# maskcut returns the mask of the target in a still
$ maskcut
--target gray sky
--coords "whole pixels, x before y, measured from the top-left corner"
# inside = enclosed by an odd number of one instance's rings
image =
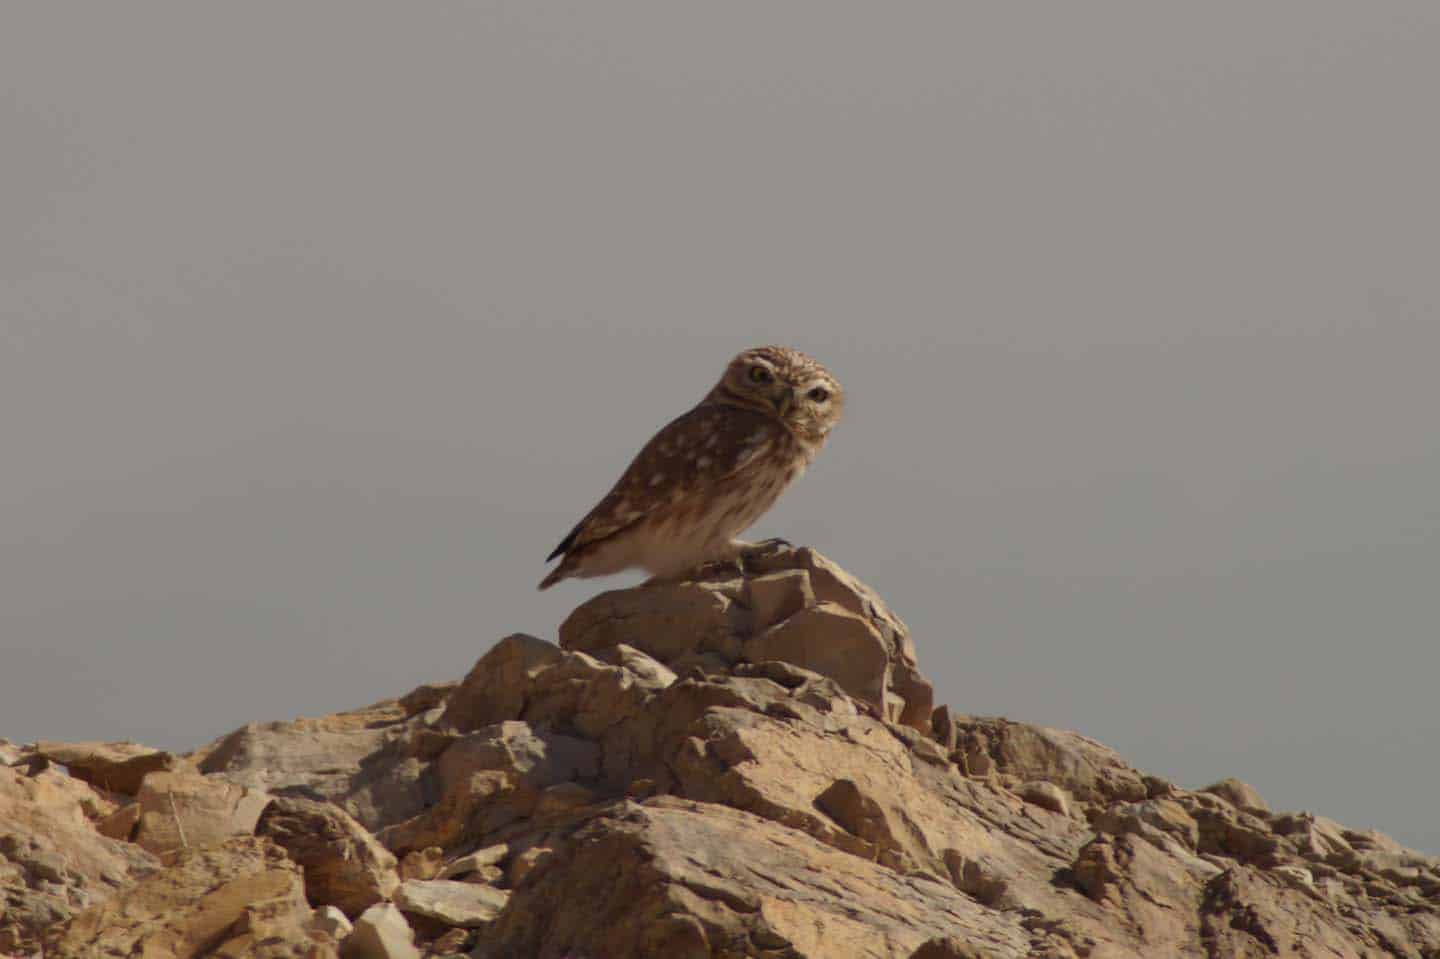
[[[815,545],[877,587],[915,631],[922,666],[954,708],[1077,729],[1115,746],[1131,761],[1190,787],[1236,774],[1281,808],[1304,807],[1438,852],[1440,616],[1440,187],[1440,5],[1417,2],[980,4],[53,3],[9,5],[0,34],[0,646],[0,737],[131,738],[186,749],[247,721],[324,713],[460,675],[494,640],[517,629],[548,637],[573,606],[618,579],[534,592],[547,553],[656,427],[697,400],[737,349],[774,341],[812,351],[847,385],[848,417],[813,470],[754,531]]]

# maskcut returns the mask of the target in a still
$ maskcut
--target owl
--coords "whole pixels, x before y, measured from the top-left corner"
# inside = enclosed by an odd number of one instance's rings
[[[805,471],[841,418],[845,396],[838,382],[819,362],[795,350],[773,345],[744,350],[730,362],[716,386],[694,407],[662,428],[639,452],[616,484],[546,559],[563,559],[538,585],[543,590],[564,579],[597,577],[639,567],[657,580],[673,579],[710,562],[737,560],[751,544],[734,538],[770,509],[784,490]]]

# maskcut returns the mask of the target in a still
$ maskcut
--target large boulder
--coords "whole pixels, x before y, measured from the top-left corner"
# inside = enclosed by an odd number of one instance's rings
[[[884,719],[928,732],[933,704],[933,687],[919,672],[914,644],[905,625],[870,588],[813,549],[778,546],[745,557],[745,575],[724,579],[724,568],[714,570],[716,577],[606,592],[578,607],[560,627],[560,645],[565,649],[595,654],[623,643],[647,653],[681,674],[693,668],[719,673],[737,665],[782,661],[825,675]]]
[[[15,769],[0,765],[0,955],[29,955],[36,950],[42,932],[70,919],[76,913],[103,902],[134,881],[159,869],[157,858],[135,845],[102,836],[96,831],[80,797],[91,789],[87,784],[49,776],[27,776]]]
[[[335,944],[312,929],[299,868],[267,840],[246,838],[181,853],[171,867],[148,877],[111,900],[78,915],[49,934],[45,954],[59,956],[162,956],[175,959],[214,955],[243,959],[298,959],[335,954]]]

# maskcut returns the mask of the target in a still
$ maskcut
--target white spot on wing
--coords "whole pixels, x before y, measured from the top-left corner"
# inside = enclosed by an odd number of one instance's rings
[[[660,485],[664,480],[666,476],[662,473],[656,473],[651,478],[649,482],[649,486],[654,487]]]

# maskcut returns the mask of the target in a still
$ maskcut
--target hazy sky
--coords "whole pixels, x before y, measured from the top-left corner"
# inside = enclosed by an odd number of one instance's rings
[[[9,4],[0,38],[0,737],[124,738],[187,749],[243,723],[347,708],[463,673],[495,640],[517,629],[548,638],[573,606],[625,578],[534,591],[549,551],[655,428],[699,399],[734,351],[760,342],[792,343],[824,360],[848,388],[848,416],[812,471],[753,532],[817,546],[879,589],[914,631],[923,668],[952,708],[1077,729],[1187,787],[1239,775],[1280,808],[1308,808],[1440,853],[1440,635],[1440,112],[1440,4],[1416,2],[1006,3],[131,3]]]

